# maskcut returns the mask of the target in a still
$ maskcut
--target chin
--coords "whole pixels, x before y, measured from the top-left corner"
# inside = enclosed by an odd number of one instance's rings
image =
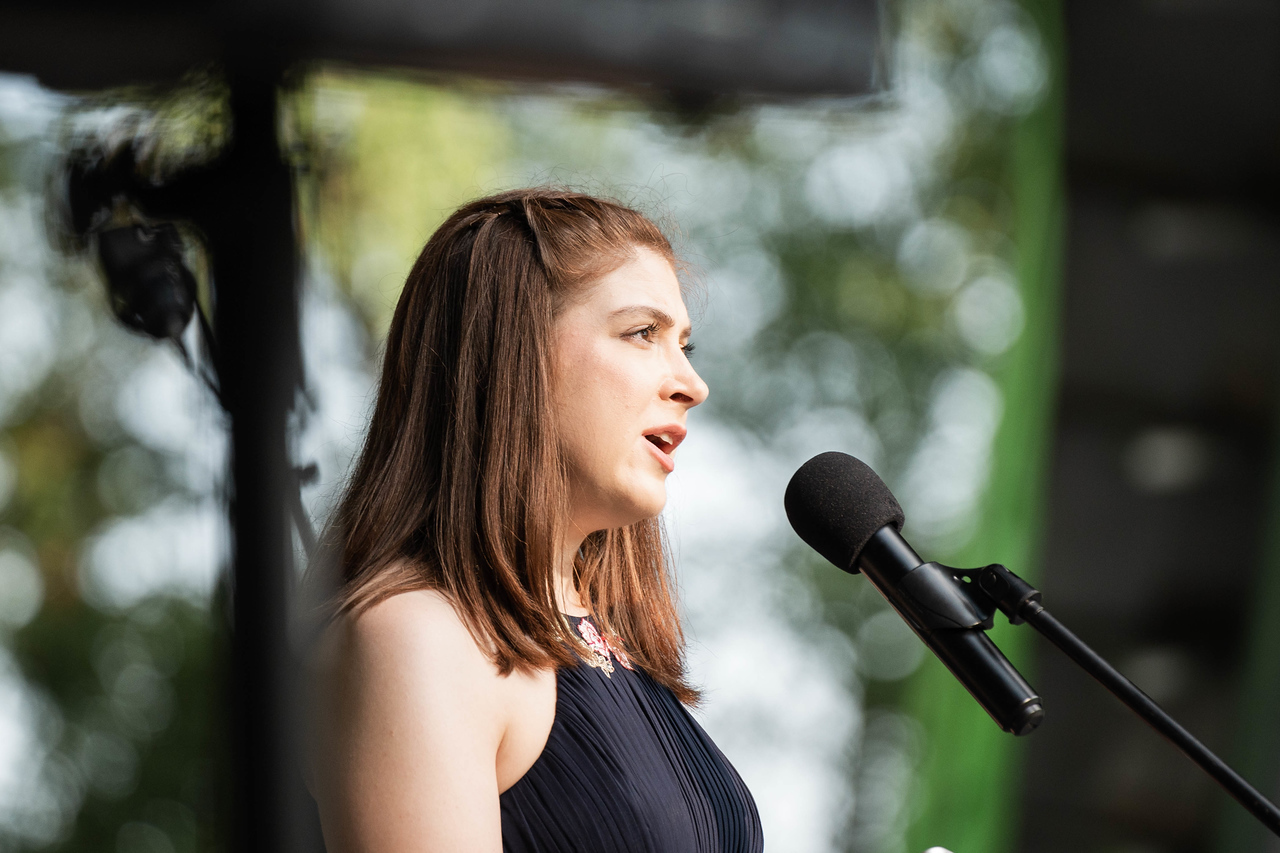
[[[609,476],[598,476],[590,487],[581,479],[574,490],[578,496],[573,502],[587,511],[578,516],[580,529],[594,531],[623,528],[658,515],[663,511],[667,498],[666,478],[648,471],[624,468],[610,472]]]
[[[634,491],[627,496],[626,507],[617,513],[617,517],[620,522],[616,527],[625,527],[658,516],[666,505],[666,493],[665,484],[659,484],[655,487]]]

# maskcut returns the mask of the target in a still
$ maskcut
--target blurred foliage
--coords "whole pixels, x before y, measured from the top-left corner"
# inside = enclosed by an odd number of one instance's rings
[[[1007,232],[1018,248],[1015,263],[1026,315],[1026,330],[995,374],[1007,406],[995,439],[991,471],[971,540],[954,555],[957,564],[971,567],[999,561],[1034,583],[1039,573],[1058,370],[1058,310],[1065,236],[1064,140],[1065,102],[1065,38],[1062,6],[1055,0],[1027,0],[1022,6],[1039,35],[1046,54],[1046,91],[1007,137],[1004,180],[1010,195]],[[938,662],[930,659],[914,679],[907,707],[933,732],[935,745],[922,765],[921,818],[909,837],[915,845],[938,844],[959,849],[1014,850],[1018,842],[1020,776],[1026,745],[999,731]],[[1000,620],[991,636],[1010,660],[1034,683],[1031,632]]]
[[[207,610],[183,602],[152,599],[132,608],[126,616],[113,618],[79,602],[49,607],[14,639],[12,650],[29,680],[42,686],[61,713],[63,731],[55,749],[74,763],[67,783],[84,785],[84,797],[69,834],[47,849],[100,852],[114,838],[118,850],[202,851],[221,848],[211,830],[219,821],[211,733],[220,716],[215,640]]]
[[[348,293],[355,298],[373,330],[382,333],[389,324],[405,274],[429,236],[453,210],[493,180],[497,165],[509,159],[509,134],[498,116],[484,106],[495,87],[467,81],[448,86],[429,86],[396,77],[342,74],[322,69],[309,75],[291,100],[286,123],[288,137],[296,141],[311,179],[303,182],[305,238],[322,253]]]
[[[27,118],[44,126],[0,137],[0,314],[0,468],[9,472],[0,491],[0,564],[6,567],[0,657],[0,850],[119,851],[174,853],[220,849],[216,761],[222,716],[218,664],[223,639],[207,599],[159,591],[121,602],[93,597],[87,586],[100,536],[122,519],[138,518],[168,500],[198,498],[208,490],[190,483],[180,455],[129,430],[121,394],[157,351],[114,326],[96,270],[80,255],[56,253],[75,244],[60,223],[62,158],[68,152],[139,142],[146,172],[158,176],[217,147],[226,135],[221,85],[204,75],[179,90],[164,93],[118,92],[75,101],[42,92],[23,80],[3,82],[13,96],[28,99]],[[119,560],[146,563],[146,553],[118,553]]]
[[[1055,260],[1039,239],[1055,225],[1028,218],[1026,146],[1017,141],[1041,93],[1045,57],[1035,24],[1004,0],[904,0],[896,5],[893,92],[877,101],[676,104],[650,92],[623,94],[584,87],[543,88],[321,68],[299,75],[280,121],[287,154],[298,167],[301,231],[308,256],[308,298],[360,316],[369,339],[381,341],[405,274],[433,228],[467,198],[513,186],[552,181],[619,197],[655,215],[672,231],[704,308],[698,367],[714,389],[707,415],[788,465],[835,445],[871,461],[906,504],[912,540],[940,560],[978,550],[977,521],[1035,496],[1040,411],[1023,416],[1015,436],[1005,415],[1028,400],[1027,332],[1042,333],[1044,277],[1027,272]],[[119,532],[130,522],[159,535],[165,507],[217,514],[221,486],[199,479],[191,453],[222,427],[207,411],[192,416],[201,427],[157,433],[133,416],[141,383],[169,390],[178,362],[112,325],[93,269],[80,258],[55,256],[31,240],[0,239],[0,305],[15,292],[50,311],[49,341],[11,364],[30,365],[30,382],[0,386],[0,452],[15,472],[7,503],[0,488],[0,551],[39,568],[39,611],[3,637],[13,668],[14,719],[27,720],[23,792],[1,791],[15,806],[0,815],[0,848],[171,853],[218,849],[219,666],[224,640],[211,585],[176,590],[159,582],[108,595],[99,589],[137,552],[140,567],[178,558]],[[906,830],[919,808],[950,815],[929,778],[948,745],[991,723],[968,714],[950,735],[920,709],[971,707],[921,659],[870,585],[850,582],[790,539],[775,545],[799,632],[821,649],[854,649],[861,669],[834,674],[863,705],[862,728],[828,759],[844,769],[855,806],[831,834],[834,847],[872,853],[942,843],[948,824],[929,818],[919,839]],[[225,90],[207,75],[170,94],[113,93],[87,101],[57,103],[43,132],[0,142],[3,210],[12,222],[39,222],[36,194],[57,176],[60,155],[92,140],[139,143],[155,175],[208,155],[226,138]],[[1009,814],[991,816],[964,850],[994,851],[1008,838]],[[1011,765],[1005,760],[980,794],[994,801],[1010,793]],[[367,370],[371,353],[346,342],[341,357]],[[346,422],[334,445],[359,442],[359,424]],[[321,467],[332,486],[342,475]]]

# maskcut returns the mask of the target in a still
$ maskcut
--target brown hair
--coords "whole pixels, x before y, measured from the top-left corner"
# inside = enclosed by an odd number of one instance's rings
[[[431,236],[408,276],[390,327],[376,405],[365,446],[325,536],[326,549],[340,568],[336,611],[356,614],[397,593],[421,588],[442,591],[502,672],[573,664],[556,598],[555,563],[567,506],[564,466],[558,452],[550,403],[552,326],[559,307],[583,287],[626,262],[640,246],[675,261],[670,242],[650,220],[622,204],[548,187],[506,191],[462,206]],[[686,703],[698,697],[685,681],[682,634],[673,598],[663,529],[655,517],[624,528],[594,532],[583,543],[572,568],[581,598],[605,633],[622,640],[631,658]]]

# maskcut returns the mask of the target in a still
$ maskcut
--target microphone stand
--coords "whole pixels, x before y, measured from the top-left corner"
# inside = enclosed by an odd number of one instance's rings
[[[1032,626],[1099,682],[1131,710],[1201,768],[1275,835],[1280,836],[1280,810],[1174,719],[1155,702],[1049,613],[1041,603],[1041,593],[1002,565],[994,564],[980,569],[960,570],[940,566],[953,574],[956,585],[985,617],[984,628],[990,628],[995,610],[1003,612],[1015,626],[1024,622]]]

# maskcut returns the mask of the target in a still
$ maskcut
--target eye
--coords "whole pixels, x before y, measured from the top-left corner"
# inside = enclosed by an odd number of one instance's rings
[[[647,342],[651,341],[653,335],[658,332],[658,328],[656,324],[652,324],[628,333],[624,337],[638,337]]]
[[[681,349],[687,358],[692,358],[695,351],[695,343],[690,342],[682,345]]]

